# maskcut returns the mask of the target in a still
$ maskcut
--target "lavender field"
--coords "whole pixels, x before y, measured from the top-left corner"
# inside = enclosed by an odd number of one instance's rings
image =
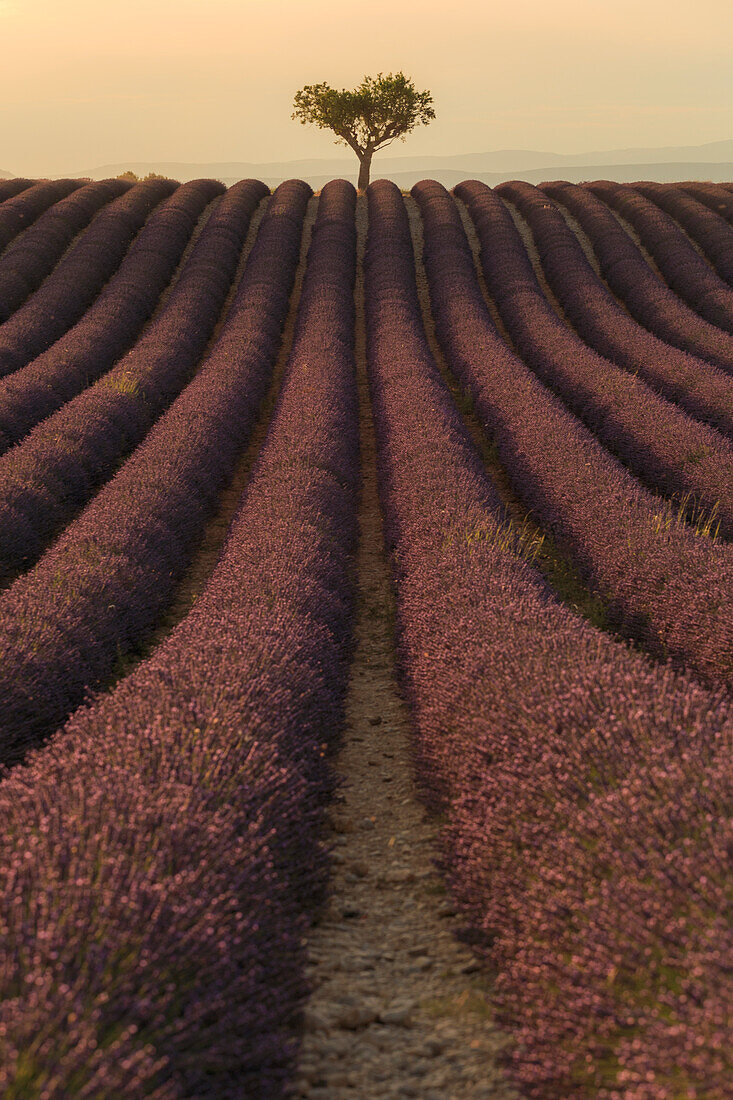
[[[352,1097],[717,1100],[733,1096],[733,827],[733,184],[594,183],[416,184],[408,194],[379,179],[363,193],[336,179],[317,193],[297,179],[270,190],[259,181],[0,180],[0,1095],[6,1100]]]

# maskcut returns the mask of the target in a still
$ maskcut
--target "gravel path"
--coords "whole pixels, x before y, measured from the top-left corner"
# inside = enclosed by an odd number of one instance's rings
[[[347,702],[347,728],[336,766],[344,785],[331,813],[334,868],[331,899],[309,937],[310,975],[315,989],[306,1013],[306,1030],[295,1096],[333,1098],[421,1097],[425,1100],[498,1100],[513,1096],[495,1060],[505,1040],[493,1022],[488,1001],[489,985],[467,948],[454,936],[459,926],[433,863],[439,824],[429,819],[419,801],[412,776],[409,716],[397,688],[393,634],[394,607],[390,575],[383,544],[382,518],[377,495],[374,433],[367,386],[364,348],[363,289],[360,270],[357,279],[357,369],[360,393],[363,478],[358,559],[358,606],[355,653]],[[359,196],[358,235],[363,248],[366,220],[365,199]]]

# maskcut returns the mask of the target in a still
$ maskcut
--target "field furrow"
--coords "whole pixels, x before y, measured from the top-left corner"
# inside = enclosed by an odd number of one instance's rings
[[[702,1081],[710,1096],[723,1087],[729,1064],[717,1022],[725,1011],[726,989],[719,975],[719,920],[725,887],[725,762],[733,735],[730,701],[648,660],[591,627],[558,603],[532,565],[533,543],[506,516],[430,356],[420,324],[408,225],[401,196],[394,186],[383,180],[369,188],[370,226],[366,271],[369,362],[379,449],[380,483],[396,588],[399,661],[415,725],[417,772],[433,806],[445,814],[443,871],[474,932],[475,949],[496,977],[495,997],[519,1041],[509,1051],[509,1065],[526,1095],[540,1098],[661,1095],[679,1081]],[[660,943],[675,957],[671,972],[657,962]],[[603,863],[603,892],[599,896],[594,853]],[[704,1006],[687,994],[705,988]]]
[[[0,457],[0,515],[3,519],[0,537],[0,578],[6,579],[31,565],[45,549],[51,537],[80,509],[142,439],[188,381],[208,347],[215,341],[217,325],[222,320],[238,264],[245,260],[251,248],[244,248],[254,211],[263,197],[262,185],[246,183],[231,189],[212,215],[163,311],[132,350],[99,380],[38,425],[21,443]],[[83,381],[63,361],[51,363],[52,377],[60,377],[62,387]],[[206,199],[194,194],[197,207]]]
[[[37,182],[31,181],[29,186],[20,188],[16,191],[11,185],[16,181],[7,181],[10,193],[4,200],[0,209],[0,258],[2,253],[15,238],[30,226],[48,209],[82,186],[82,180],[44,180]]]
[[[169,1098],[237,1096],[266,1100],[283,1097],[292,1074],[305,995],[303,934],[325,887],[326,856],[318,836],[334,779],[327,760],[340,731],[350,644],[358,461],[357,408],[353,362],[354,190],[339,180],[323,189],[314,231],[292,352],[270,430],[216,569],[192,611],[164,643],[111,693],[79,711],[54,741],[0,785],[5,845],[11,845],[44,812],[43,842],[35,846],[33,864],[6,846],[8,875],[0,904],[3,924],[15,938],[17,918],[28,915],[22,950],[4,958],[0,1085],[8,1100],[33,1090],[72,1095],[81,1076],[89,1095]],[[276,268],[282,278],[307,200],[305,184],[287,184],[271,205],[292,228],[280,232]],[[43,1032],[31,1064],[21,1053]],[[32,996],[14,994],[19,981]]]
[[[152,630],[163,607],[168,603],[241,450],[246,443],[274,364],[297,262],[302,224],[310,189],[297,181],[283,185],[271,200],[224,327],[195,378],[158,421],[135,452],[36,565],[0,596],[0,677],[4,702],[0,740],[0,759],[12,763],[50,733],[83,698],[85,693],[105,682],[119,659]]]
[[[436,328],[452,371],[470,392],[480,417],[496,444],[499,457],[519,496],[607,605],[620,630],[657,653],[694,669],[711,681],[733,683],[733,618],[731,611],[733,560],[729,547],[689,528],[672,505],[655,497],[627,472],[509,349],[492,324],[477,283],[467,242],[459,238],[447,259],[438,255],[428,271]]]
[[[501,186],[502,199],[514,204],[530,229],[544,275],[570,323],[587,344],[603,356],[645,380],[650,386],[697,418],[733,438],[733,381],[730,376],[706,361],[664,342],[633,319],[610,292],[585,255],[581,244],[554,203],[540,189],[519,182]]]
[[[408,711],[398,689],[393,636],[394,606],[377,487],[375,440],[366,363],[362,263],[358,263],[356,285],[356,374],[359,393],[361,480],[358,545],[355,563],[357,589],[353,652],[345,704],[345,730],[334,765],[339,788],[329,820],[333,863],[328,904],[308,936],[309,976],[313,989],[305,1016],[305,1029],[295,1096],[356,1096],[369,1100],[401,1095],[510,1098],[513,1090],[503,1082],[495,1056],[505,1040],[490,1023],[487,993],[471,976],[477,967],[467,948],[455,939],[443,887],[434,864],[436,825],[425,814],[412,774],[412,739]],[[367,198],[361,194],[356,202],[360,260],[367,230]]]
[[[80,187],[54,204],[8,246],[0,258],[0,323],[4,322],[38,287],[101,208],[130,189],[129,182],[118,180],[105,180]]]
[[[678,186],[649,183],[636,183],[634,189],[653,202],[674,219],[703,255],[707,258],[719,275],[729,286],[733,287],[733,227],[719,214],[695,199]]]
[[[172,290],[171,281],[200,219],[217,196],[216,188],[205,181],[182,185],[153,212],[130,247],[119,268],[77,323],[45,352],[0,381],[0,454],[19,442],[35,424],[44,419],[107,371],[118,358],[139,338],[148,320],[152,319]]]
[[[542,189],[550,198],[567,207],[585,231],[596,253],[604,279],[638,321],[665,341],[692,354],[705,359],[729,373],[733,371],[733,336],[700,317],[677,297],[652,271],[637,246],[609,209],[585,187],[563,183],[542,184]]]
[[[424,241],[423,222],[418,205],[412,195],[404,195],[411,235],[418,297],[424,333],[433,360],[460,413],[462,422],[482,460],[484,468],[509,520],[532,543],[534,564],[544,575],[557,596],[573,610],[600,628],[612,630],[603,600],[590,589],[570,559],[561,552],[550,534],[539,525],[535,516],[526,507],[513,488],[511,480],[500,460],[495,442],[476,409],[470,392],[452,372],[437,336],[424,260]],[[476,246],[474,261],[475,275],[494,324],[508,346],[516,351],[493,300],[488,292],[478,254],[475,229],[463,203],[456,199],[456,205],[467,239]]]
[[[721,327],[732,296],[733,185],[460,183],[453,191],[426,179],[406,193],[384,178],[359,191],[337,179],[315,193],[305,181],[178,182],[149,176],[144,181],[0,180],[0,481],[0,1095],[5,1100],[397,1100],[723,1100],[733,1075],[730,891],[733,721],[733,331]]]
[[[719,517],[719,530],[727,538],[733,537],[733,443],[711,427],[701,424],[651,389],[644,381],[617,366],[588,347],[558,316],[537,281],[525,246],[500,198],[482,185],[461,185],[460,194],[466,200],[482,242],[481,259],[487,286],[519,354],[538,376],[634,474],[653,489],[674,499],[698,524],[705,515]],[[429,265],[458,263],[467,246],[454,201],[438,183],[423,183],[412,189],[426,221],[426,253]],[[733,403],[733,380],[729,393]]]
[[[167,180],[154,180],[138,184],[103,208],[40,286],[15,313],[0,326],[0,377],[17,370],[48,348],[76,322],[100,293],[121,262],[132,242],[154,208],[174,191],[178,185]]]
[[[23,177],[16,177],[9,179],[4,179],[0,180],[0,203],[2,203],[26,190],[33,185],[34,181]]]
[[[689,194],[725,219],[730,223],[733,223],[733,198],[730,192],[723,185],[701,182],[679,184],[681,191]]]
[[[711,267],[701,256],[671,216],[633,188],[611,183],[599,182],[588,185],[588,189],[613,209],[635,229],[643,246],[650,254],[667,285],[698,314],[714,325],[733,333],[733,289]]]
[[[195,605],[218,563],[231,523],[241,504],[241,500],[250,480],[254,465],[266,439],[275,406],[279,397],[292,348],[313,228],[317,215],[319,197],[314,194],[309,198],[303,222],[297,267],[279,348],[266,394],[262,400],[247,443],[236,462],[231,477],[220,493],[215,510],[206,524],[191,560],[175,589],[171,603],[163,609],[153,631],[141,646],[135,646],[115,668],[115,675],[126,674],[158,645],[162,644],[168,635]],[[248,252],[256,237],[256,231],[268,204],[267,196],[254,213],[240,261],[240,270],[230,290],[230,301],[234,296],[239,280],[245,269]],[[223,327],[227,315],[224,309],[217,327]]]

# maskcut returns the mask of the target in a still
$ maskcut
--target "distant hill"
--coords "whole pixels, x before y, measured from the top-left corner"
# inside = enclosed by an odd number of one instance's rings
[[[502,150],[446,156],[386,156],[376,158],[373,167],[373,178],[390,178],[405,189],[423,178],[434,178],[450,187],[466,178],[476,178],[492,185],[510,179],[521,179],[534,183],[554,179],[563,179],[573,182],[603,178],[626,182],[643,179],[665,182],[686,179],[702,179],[720,182],[733,180],[733,139],[696,146],[627,149],[581,154],[561,154],[530,150]],[[98,179],[117,175],[129,169],[144,177],[151,170],[182,181],[198,178],[216,178],[229,185],[243,178],[257,178],[272,186],[287,178],[302,178],[315,188],[338,176],[356,180],[357,165],[355,157],[336,155],[331,158],[316,158],[269,162],[124,162],[82,171],[79,175]]]
[[[0,169],[0,178],[8,179],[15,178],[14,174]]]
[[[653,148],[634,148],[582,154],[573,154],[564,158],[566,163],[575,165],[599,163],[618,166],[670,163],[720,164],[733,162],[733,139],[692,146],[676,146]]]
[[[504,150],[456,155],[447,157],[384,157],[382,163],[389,163],[391,173],[416,170],[420,167],[438,170],[473,171],[486,174],[498,174],[507,179],[511,173],[521,173],[521,179],[528,172],[556,168],[564,170],[597,166],[612,166],[624,169],[630,165],[653,167],[665,164],[673,166],[684,163],[697,166],[711,164],[718,166],[733,163],[733,139],[699,146],[626,149],[575,154],[561,154],[528,150]]]
[[[97,179],[112,177],[130,170],[142,177],[152,171],[183,182],[199,178],[214,178],[228,184],[247,178],[255,178],[267,183],[277,182],[291,178],[308,179],[316,175],[325,181],[340,176],[350,177],[355,174],[356,158],[314,158],[279,162],[209,162],[197,163],[153,161],[109,164],[80,172],[79,176]]]
[[[536,184],[559,179],[576,183],[605,179],[622,183],[642,180],[658,182],[675,182],[687,180],[702,180],[716,182],[733,182],[733,160],[728,163],[697,163],[691,162],[623,164],[619,165],[597,164],[575,166],[564,166],[559,172],[556,166],[510,173],[431,169],[427,173],[405,172],[390,173],[389,178],[404,190],[424,178],[436,179],[449,189],[466,179],[478,179],[492,186],[510,179],[517,179]],[[375,163],[372,178],[379,178],[387,173],[380,173],[380,166]]]

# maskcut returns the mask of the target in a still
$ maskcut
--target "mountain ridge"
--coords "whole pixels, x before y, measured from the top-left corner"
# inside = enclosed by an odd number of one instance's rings
[[[600,178],[612,178],[624,183],[643,178],[662,182],[684,179],[708,179],[720,182],[733,178],[733,138],[694,146],[637,147],[585,153],[561,154],[534,150],[504,149],[484,152],[442,155],[385,155],[374,160],[374,178],[387,177],[399,183],[429,178],[452,184],[467,178],[477,178],[491,184],[514,178],[537,182],[560,178],[575,182]],[[330,179],[341,176],[352,179],[358,173],[355,157],[335,153],[333,157],[298,158],[278,161],[205,161],[197,162],[140,160],[106,164],[73,174],[75,178],[102,179],[130,170],[142,176],[154,171],[181,181],[197,178],[217,178],[228,184],[243,178],[257,178],[270,185],[289,178],[303,178],[313,186],[320,186]],[[0,178],[12,178],[12,173],[0,170]]]

